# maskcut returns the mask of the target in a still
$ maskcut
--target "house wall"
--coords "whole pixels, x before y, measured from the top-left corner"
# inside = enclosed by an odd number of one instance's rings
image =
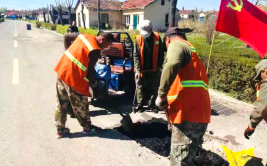
[[[188,19],[189,17],[189,15],[187,14],[182,14],[179,16],[183,19]]]
[[[128,25],[130,30],[133,30],[134,28],[134,15],[139,15],[139,21],[137,25],[137,29],[139,30],[140,28],[139,24],[144,20],[144,9],[134,9],[132,10],[123,10],[122,13],[122,23],[125,24],[125,17],[126,15],[130,15],[130,24]]]
[[[109,24],[111,27],[115,27],[116,24],[121,24],[122,20],[121,12],[119,11],[101,11],[100,14],[101,16],[101,13],[107,13],[109,18]],[[89,23],[90,21],[90,26],[94,26],[97,27],[98,25],[98,15],[97,11],[89,10],[89,14],[90,18]]]
[[[170,8],[170,2],[169,0],[165,0],[165,4],[163,5],[161,5],[161,0],[158,0],[145,7],[144,11],[144,19],[150,20],[152,22],[153,28],[154,30],[159,31],[163,31],[169,28],[165,24],[166,13],[167,14],[169,14]],[[177,11],[176,14],[176,24],[178,23],[179,15]],[[171,16],[169,16],[168,21],[170,17]]]
[[[84,27],[82,19],[82,10],[81,3],[80,3],[77,8],[76,11],[76,20],[77,26],[81,26]],[[90,27],[89,12],[89,11],[85,6],[83,12],[85,16],[85,24],[86,28],[89,28]],[[79,23],[79,18],[78,16],[80,12],[80,21],[81,25],[77,24]]]
[[[40,22],[44,22],[44,18],[43,14],[39,14],[38,17],[38,21]]]

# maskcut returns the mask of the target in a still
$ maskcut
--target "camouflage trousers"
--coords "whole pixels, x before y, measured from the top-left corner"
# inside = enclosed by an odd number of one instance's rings
[[[144,72],[142,77],[140,77],[140,79],[137,85],[137,90],[136,95],[137,99],[137,103],[142,105],[146,105],[147,100],[148,102],[148,106],[155,106],[155,102],[157,97],[157,92],[159,87],[160,81],[161,71],[151,71],[147,72]]]
[[[196,123],[184,121],[180,124],[172,124],[172,133],[171,144],[170,165],[173,166],[193,166],[193,160],[195,157],[199,146],[202,142],[203,135],[204,135],[207,128],[208,124],[204,123]]]
[[[64,128],[67,120],[67,112],[73,112],[80,124],[84,129],[85,130],[89,130],[91,126],[91,121],[89,113],[89,107],[88,96],[87,96],[80,94],[63,82],[62,80],[58,79],[56,84],[57,94],[57,103],[55,113],[55,119],[57,128]]]

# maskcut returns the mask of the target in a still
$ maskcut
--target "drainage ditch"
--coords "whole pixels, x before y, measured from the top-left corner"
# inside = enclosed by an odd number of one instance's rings
[[[171,139],[171,132],[168,130],[166,121],[162,119],[158,119],[154,118],[153,119],[147,122],[143,123],[138,123],[134,124],[135,126],[135,130],[133,135],[132,135],[128,133],[121,127],[117,128],[117,131],[129,137],[137,142],[141,146],[143,146],[162,156],[167,157],[170,155]],[[194,163],[199,166],[227,166],[229,165],[227,161],[226,161],[218,155],[210,151],[204,150],[206,149],[199,148]]]

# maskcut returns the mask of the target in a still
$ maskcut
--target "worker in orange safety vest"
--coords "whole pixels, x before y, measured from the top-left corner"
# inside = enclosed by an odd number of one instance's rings
[[[203,136],[209,123],[210,123],[211,111],[210,99],[208,89],[208,80],[206,70],[193,45],[189,42],[187,40],[185,33],[179,28],[174,27],[167,30],[163,43],[166,45],[167,51],[167,55],[162,72],[156,105],[162,109],[164,109],[169,123],[170,130],[172,131],[171,144],[171,153],[170,158],[171,166],[189,165],[193,165],[193,159],[195,158],[198,148],[202,141]]]
[[[65,127],[65,125],[67,118],[67,110],[71,104],[71,106],[76,117],[80,124],[83,128],[83,134],[90,134],[92,130],[91,129],[91,122],[89,112],[89,104],[88,100],[89,92],[89,86],[95,87],[95,81],[94,77],[95,69],[94,67],[100,55],[101,51],[111,45],[114,40],[113,34],[109,33],[105,33],[101,35],[96,37],[88,34],[79,34],[78,36],[70,46],[65,52],[59,61],[55,69],[58,75],[56,86],[57,90],[57,104],[55,114],[55,118],[57,130],[56,138],[61,138],[65,134],[69,132],[69,129]]]
[[[134,51],[134,63],[136,71],[135,76],[137,90],[136,88],[137,107],[135,108],[136,112],[143,112],[144,110],[143,106],[148,102],[149,111],[150,109],[154,112],[158,112],[158,108],[155,106],[155,102],[157,95],[157,90],[159,86],[159,81],[161,73],[163,61],[164,61],[164,54],[162,50],[162,41],[158,33],[153,30],[152,24],[149,20],[145,20],[140,23],[140,35],[136,36]]]

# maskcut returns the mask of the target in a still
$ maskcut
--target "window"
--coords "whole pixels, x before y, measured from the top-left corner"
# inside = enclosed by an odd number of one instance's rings
[[[125,18],[125,24],[128,25],[130,24],[130,15],[126,15]]]
[[[165,17],[165,26],[168,27],[169,25],[169,14],[166,14]]]
[[[165,4],[165,0],[161,0],[161,5],[164,6]]]
[[[109,21],[108,13],[101,13],[101,22],[102,24],[106,24],[110,22]]]

